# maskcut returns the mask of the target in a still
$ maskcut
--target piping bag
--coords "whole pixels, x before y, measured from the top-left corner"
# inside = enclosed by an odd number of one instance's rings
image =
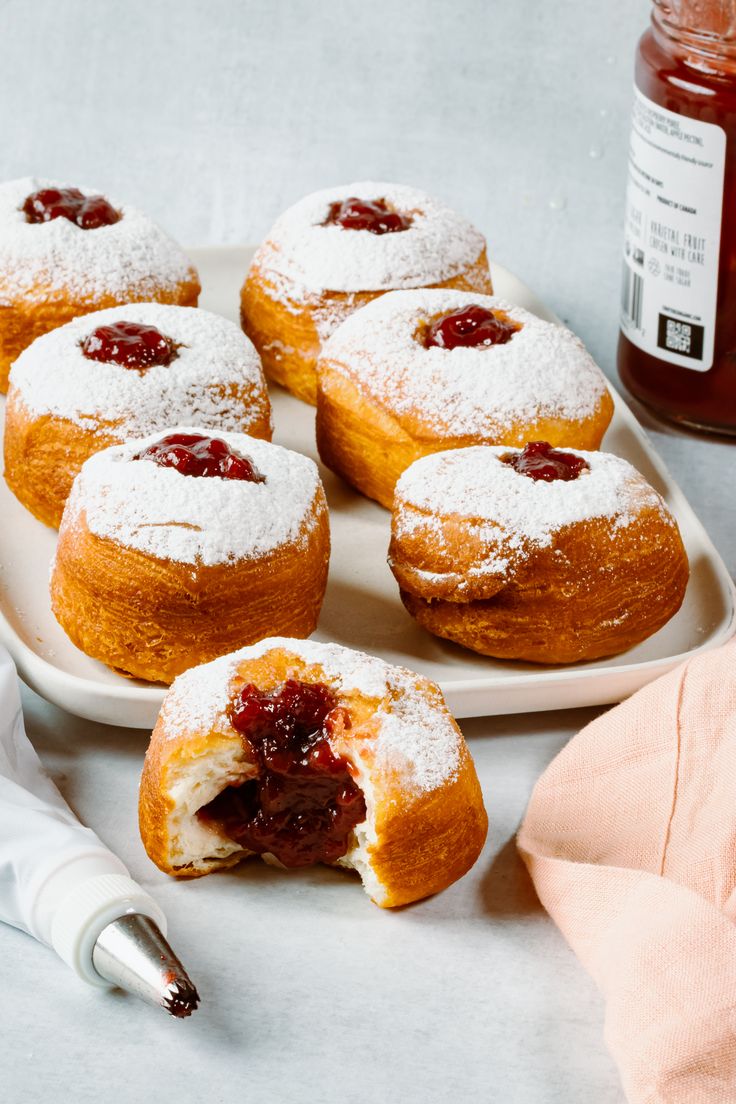
[[[48,945],[85,981],[95,986],[120,987],[180,1018],[190,1015],[199,1002],[197,991],[166,941],[166,920],[155,900],[130,878],[127,868],[92,832],[78,821],[43,768],[25,732],[16,671],[7,653],[0,647],[0,919]]]

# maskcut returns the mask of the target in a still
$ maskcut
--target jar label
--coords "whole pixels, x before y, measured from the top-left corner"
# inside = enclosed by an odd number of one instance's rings
[[[660,360],[699,371],[707,371],[713,364],[720,239],[726,145],[725,131],[720,127],[671,112],[650,101],[635,87],[626,204],[621,329],[633,344]]]

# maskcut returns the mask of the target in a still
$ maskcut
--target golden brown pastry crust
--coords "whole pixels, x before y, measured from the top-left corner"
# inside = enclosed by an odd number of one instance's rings
[[[85,460],[108,446],[121,443],[130,435],[119,430],[114,422],[106,421],[101,412],[95,428],[85,428],[68,419],[48,414],[36,415],[26,407],[19,392],[11,383],[7,398],[4,440],[4,474],[6,482],[19,501],[39,520],[57,529],[74,480]],[[270,441],[272,436],[269,398],[265,389],[257,391],[245,383],[235,394],[232,383],[222,387],[222,394],[234,410],[240,407],[249,414],[242,431],[250,436]],[[161,418],[161,430],[167,426],[165,409]],[[213,395],[217,391],[213,383],[209,389]]]
[[[489,656],[549,664],[571,663],[618,654],[636,645],[657,631],[678,611],[684,597],[690,569],[678,526],[665,520],[659,507],[643,507],[631,524],[616,528],[610,518],[594,518],[561,528],[548,546],[537,547],[520,537],[517,557],[505,572],[496,574],[481,570],[490,552],[461,515],[433,515],[397,500],[394,511],[389,559],[406,610],[429,632]],[[438,547],[436,524],[442,526],[442,549]]]
[[[354,690],[338,690],[338,703],[350,713],[351,727],[330,740],[333,752],[357,763],[358,755],[370,778],[375,820],[375,840],[367,846],[367,862],[380,886],[373,898],[381,907],[397,907],[441,891],[466,873],[478,858],[487,834],[487,818],[473,760],[437,686],[417,675],[415,685],[431,708],[452,725],[460,741],[460,764],[446,783],[427,793],[408,788],[399,756],[393,769],[374,770],[371,761],[377,723],[375,713],[381,701]],[[250,853],[240,851],[226,858],[183,865],[172,861],[171,817],[176,807],[170,791],[173,778],[182,768],[229,748],[240,754],[243,744],[223,712],[216,715],[208,728],[194,724],[177,707],[175,686],[165,700],[147,751],[141,781],[139,811],[141,838],[152,861],[165,872],[177,876],[198,876],[236,864]],[[275,646],[259,657],[239,662],[225,692],[231,701],[247,682],[269,692],[290,678],[336,686],[320,663],[311,663],[282,646]]]
[[[80,298],[69,295],[61,297],[57,288],[36,285],[20,298],[6,290],[0,273],[0,362],[0,392],[6,393],[8,389],[8,377],[12,364],[22,351],[38,337],[82,315],[129,302],[138,302],[141,298],[141,292],[133,287],[126,296],[103,295],[93,298]],[[196,307],[201,287],[195,271],[189,279],[180,282],[175,288],[161,287],[146,295],[147,299],[162,303]]]
[[[296,538],[262,557],[202,566],[163,560],[89,532],[83,509],[74,525],[61,525],[51,583],[51,609],[72,642],[84,652],[129,676],[151,681],[169,683],[182,671],[269,635],[284,633],[298,637],[308,637],[315,629],[326,586],[330,544],[327,504],[320,484]]]
[[[481,852],[487,832],[487,820],[479,782],[468,748],[464,744],[458,776],[440,790],[436,790],[413,802],[409,808],[402,810],[395,794],[383,792],[377,811],[376,824],[378,839],[370,854],[371,866],[388,893],[381,907],[397,907],[442,891],[470,870]]]
[[[257,252],[241,291],[241,326],[259,352],[266,375],[304,401],[315,406],[317,399],[317,377],[316,368],[323,341],[346,317],[389,290],[344,293],[331,291],[313,294],[307,299],[285,297],[283,290],[277,289],[266,267],[261,264]],[[485,247],[475,260],[463,271],[441,282],[428,286],[492,294],[492,284]],[[278,283],[283,287],[283,276]]]
[[[496,298],[436,289],[396,290],[359,312],[341,326],[324,347],[318,363],[317,442],[322,461],[360,491],[390,509],[397,479],[410,464],[430,454],[477,445],[523,446],[529,439],[588,450],[597,450],[613,414],[613,402],[602,373],[579,340],[570,331]],[[514,332],[509,339],[494,345],[450,349],[427,346],[427,332],[434,323],[472,305],[482,307]]]
[[[503,444],[510,447],[523,446],[528,440],[545,440],[554,445],[594,450],[598,448],[613,413],[613,401],[608,391],[604,392],[593,416],[576,424],[560,418],[540,417],[531,422],[516,422],[500,436],[453,435],[450,421],[439,431],[430,432],[423,424],[420,404],[400,418],[374,397],[368,395],[328,359],[324,358],[319,361],[319,378],[316,423],[317,444],[320,457],[324,464],[362,493],[388,509],[392,507],[395,484],[404,470],[421,457],[450,449],[482,444]]]

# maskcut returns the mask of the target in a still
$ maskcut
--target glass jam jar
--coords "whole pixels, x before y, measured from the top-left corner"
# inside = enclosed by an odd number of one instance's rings
[[[649,28],[639,41],[635,69],[635,87],[626,211],[621,326],[617,363],[623,383],[635,396],[665,417],[700,429],[736,435],[736,0],[657,0]]]

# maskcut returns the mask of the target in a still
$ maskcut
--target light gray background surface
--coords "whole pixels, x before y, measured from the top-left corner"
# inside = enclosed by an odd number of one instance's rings
[[[447,199],[485,230],[492,255],[520,276],[581,335],[606,371],[614,373],[620,246],[633,51],[649,11],[645,0],[592,4],[579,0],[463,0],[455,4],[415,0],[127,0],[111,5],[88,0],[0,0],[0,179],[33,173],[89,184],[147,210],[184,244],[258,242],[281,209],[315,187],[368,177],[414,183]],[[324,871],[324,944],[302,946],[297,923],[287,939],[274,920],[286,887],[273,872],[226,876],[180,888],[157,875],[143,855],[134,823],[135,776],[145,744],[144,736],[71,720],[27,693],[28,729],[73,804],[157,893],[170,916],[172,938],[209,999],[208,1008],[187,1024],[169,1022],[121,998],[89,993],[28,938],[0,930],[0,1096],[10,1104],[67,1096],[76,1101],[394,1101],[478,1100],[519,1104],[613,1104],[623,1097],[601,1037],[603,1008],[591,984],[538,906],[510,843],[533,782],[550,758],[594,712],[536,715],[465,724],[485,785],[492,826],[487,849],[471,877],[433,901],[386,920],[384,944],[363,941],[366,900]],[[736,565],[735,446],[667,429],[644,421],[733,572]],[[459,905],[468,911],[466,927],[453,920]],[[304,908],[314,904],[306,875]]]

